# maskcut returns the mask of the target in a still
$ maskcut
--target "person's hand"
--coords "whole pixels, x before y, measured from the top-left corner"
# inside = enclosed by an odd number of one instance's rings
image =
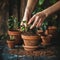
[[[26,22],[25,24],[24,21],[27,22],[28,18],[29,17],[23,17],[23,18],[20,25],[22,26],[26,26]]]
[[[31,18],[31,14],[29,10],[27,9],[26,9],[22,20],[20,25],[22,25],[20,26],[24,25],[26,26],[25,22],[24,24],[23,21],[29,22],[27,21]]]
[[[46,15],[43,11],[41,12],[36,13],[30,20],[29,19],[28,25],[32,23],[33,21],[33,23],[30,28],[31,29],[35,27],[40,27],[41,26],[43,22],[46,17]]]

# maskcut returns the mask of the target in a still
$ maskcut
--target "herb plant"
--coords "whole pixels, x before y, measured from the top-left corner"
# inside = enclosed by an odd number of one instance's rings
[[[10,35],[10,40],[14,40],[15,39],[13,35]]]
[[[12,16],[10,16],[8,20],[8,29],[11,30],[17,30],[18,26],[18,19],[16,17]]]
[[[37,30],[37,28],[35,27],[32,29],[30,29],[31,24],[30,26],[29,24],[28,26],[27,21],[23,21],[24,26],[23,24],[20,28],[20,30],[23,32],[27,32],[34,33],[35,34]],[[26,26],[25,27],[25,25],[26,25]]]

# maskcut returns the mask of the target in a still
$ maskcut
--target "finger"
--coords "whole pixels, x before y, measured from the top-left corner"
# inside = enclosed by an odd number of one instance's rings
[[[40,19],[37,24],[36,27],[40,27],[39,26],[41,23],[41,19]]]
[[[23,23],[22,21],[20,25],[23,25]]]
[[[35,20],[33,24],[30,28],[31,29],[36,26],[37,23],[39,19],[39,16],[36,16]]]
[[[43,20],[42,18],[38,26],[39,27],[42,25],[43,21]]]
[[[35,19],[35,15],[29,20],[28,25],[32,23]]]

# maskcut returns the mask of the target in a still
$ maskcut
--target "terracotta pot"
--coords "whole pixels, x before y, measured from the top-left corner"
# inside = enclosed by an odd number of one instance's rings
[[[24,45],[27,46],[35,46],[40,44],[40,37],[37,35],[32,36],[34,35],[31,36],[25,35],[22,34],[21,36],[24,42]]]
[[[49,34],[55,34],[57,29],[57,27],[53,26],[49,26],[48,28]]]
[[[23,40],[22,42],[21,34],[22,33],[17,30],[11,30],[13,31],[8,31],[8,32],[9,35],[13,35],[15,39],[15,44],[22,44]]]
[[[44,33],[46,34],[44,35],[49,35],[49,33],[48,29],[47,30],[46,29]]]
[[[31,50],[36,50],[36,48],[32,48],[34,46],[39,46],[40,42],[40,37],[37,35],[26,35],[22,34],[21,36],[24,42],[24,47],[25,45],[24,49],[27,50],[25,49]],[[28,47],[26,49],[26,46],[30,46]],[[30,48],[31,46],[31,49]]]
[[[37,34],[40,36],[44,34],[43,30],[37,30]]]
[[[15,44],[15,41],[13,40],[7,40],[7,44],[9,48],[14,48]]]
[[[40,46],[24,46],[23,44],[24,49],[27,51],[33,51],[39,49]]]
[[[20,32],[16,30],[8,30],[8,34],[11,35],[19,35]]]
[[[41,44],[44,45],[44,46],[52,44],[51,43],[52,35],[47,35],[45,36],[41,36],[42,42]]]

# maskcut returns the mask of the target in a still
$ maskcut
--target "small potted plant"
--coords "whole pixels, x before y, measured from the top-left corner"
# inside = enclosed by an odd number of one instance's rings
[[[44,31],[42,32],[43,34],[40,33],[40,36],[42,40],[41,45],[45,46],[51,44],[51,40],[52,36],[53,35],[49,34],[48,29],[48,22],[44,21],[41,27],[40,26],[40,30]]]
[[[36,33],[40,36],[44,34],[44,31],[40,28],[38,28]]]
[[[39,35],[44,35],[44,34],[48,35],[48,28],[47,30],[48,26],[48,22],[43,22],[40,28],[38,28],[37,33]]]
[[[18,23],[19,23],[16,17],[12,16],[10,16],[8,20],[8,33],[10,37],[11,35],[14,36],[15,40],[15,44],[22,44],[21,33],[18,29]]]
[[[51,43],[52,35],[43,35],[41,36],[42,42],[40,43],[44,46],[51,45]]]
[[[26,28],[23,24],[23,26],[21,26],[21,31],[23,31],[23,34],[22,32],[21,36],[24,42],[24,46],[23,44],[24,49],[28,51],[32,51],[38,49],[39,47],[40,41],[40,37],[34,32],[36,32],[36,28],[31,29],[33,30],[28,29],[31,27],[29,26],[28,26],[26,21],[23,21],[24,24],[26,24]]]
[[[49,33],[50,34],[51,34],[55,35],[57,30],[57,17],[58,17],[55,13],[51,18],[51,26],[48,27]]]
[[[10,36],[8,40],[7,39],[7,44],[9,48],[14,48],[15,44],[15,41],[14,36]]]
[[[49,26],[48,29],[49,34],[55,35],[54,34],[56,33],[57,29],[57,27],[55,26]]]

